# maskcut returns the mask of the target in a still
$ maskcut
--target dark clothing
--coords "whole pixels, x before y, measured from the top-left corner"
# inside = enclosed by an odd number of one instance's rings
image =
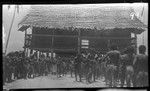
[[[134,66],[135,74],[134,72],[135,83],[136,81],[135,86],[141,86],[139,87],[148,86],[148,56],[144,54],[139,54],[135,56],[134,62]]]
[[[106,61],[106,68],[107,66],[106,71],[107,76],[106,79],[107,79],[110,81],[110,85],[111,87],[114,80],[114,86],[116,86],[116,82],[119,75],[118,72],[119,74],[119,62],[121,58],[121,55],[119,51],[115,50],[111,51],[109,51],[106,55],[107,60]]]
[[[134,56],[132,55],[128,56],[130,55],[126,55],[125,60],[126,60],[125,63],[126,66],[131,65],[133,65]]]
[[[135,70],[139,71],[143,71],[148,72],[148,56],[143,54],[140,54],[135,57],[135,62],[134,66]]]
[[[77,81],[77,77],[78,75],[81,82],[81,62],[82,60],[80,56],[78,56],[75,60],[74,64],[75,74],[76,81]]]
[[[120,60],[121,64],[120,70],[121,72],[120,71],[121,81],[121,86],[125,85],[124,84],[124,82],[126,79],[127,87],[129,87],[131,86],[131,79],[134,86],[135,82],[134,77],[134,72],[133,65],[134,55],[132,54],[126,54],[121,56],[121,62]]]
[[[107,63],[109,64],[113,64],[117,66],[118,66],[118,65],[120,58],[120,52],[116,50],[112,51],[110,51],[105,55],[108,56],[110,58]]]

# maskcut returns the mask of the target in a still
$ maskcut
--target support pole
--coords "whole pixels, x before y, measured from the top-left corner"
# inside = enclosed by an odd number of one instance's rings
[[[29,48],[25,48],[27,49],[26,53],[26,57],[28,57]]]
[[[106,40],[108,41],[107,44],[107,51],[111,50],[110,49],[110,39]]]
[[[136,52],[135,53],[136,55],[138,51],[136,50],[138,50],[137,45],[137,34],[135,34],[135,46]]]
[[[54,36],[52,36],[52,39],[51,44],[52,42],[51,49],[51,59],[53,59],[53,48]],[[54,35],[54,30],[51,31],[53,32],[52,35]]]
[[[26,48],[27,36],[27,30],[25,30],[25,35],[24,40],[25,38],[24,43],[24,54],[26,58]]]
[[[81,30],[78,30],[78,54],[82,53],[81,52]]]
[[[30,52],[28,54],[30,58],[30,53],[31,49],[27,50]]]

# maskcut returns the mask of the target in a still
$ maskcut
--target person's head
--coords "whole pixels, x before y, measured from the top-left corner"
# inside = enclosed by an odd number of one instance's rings
[[[117,50],[118,48],[116,44],[114,44],[110,46],[110,50]]]
[[[139,52],[140,54],[144,54],[146,50],[146,46],[144,45],[140,45],[139,48]]]

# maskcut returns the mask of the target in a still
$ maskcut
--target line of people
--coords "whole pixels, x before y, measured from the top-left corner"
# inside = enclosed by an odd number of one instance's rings
[[[22,52],[15,52],[11,53],[7,54],[9,55],[3,56],[3,85],[6,81],[8,83],[18,79],[22,79],[33,78],[41,76],[48,76],[48,74],[57,75],[57,77],[60,77],[65,75],[69,73],[71,74],[71,77],[73,77],[73,61],[74,57],[69,58],[65,57],[58,57],[52,60],[49,56],[45,56],[44,54],[40,55],[40,56],[38,59],[36,54],[34,54],[30,57],[24,57],[24,53]]]
[[[24,53],[22,51],[21,53],[17,52],[8,55],[3,57],[3,83],[8,82],[10,82],[17,79],[22,79],[32,78],[40,76],[48,76],[48,74],[57,75],[57,77],[61,77],[67,75],[65,74],[70,74],[71,77],[75,77],[75,80],[78,81],[83,82],[81,81],[86,80],[86,83],[91,83],[96,81],[97,80],[101,80],[101,78],[104,78],[106,83],[109,87],[114,87],[120,85],[122,88],[126,82],[127,87],[132,87],[130,86],[137,87],[148,86],[148,55],[145,55],[146,47],[142,44],[139,48],[139,54],[135,55],[135,47],[131,46],[126,48],[124,52],[122,53],[119,52],[117,46],[113,44],[110,48],[111,50],[104,55],[105,54],[97,54],[86,52],[79,54],[75,57],[74,56],[70,57],[57,57],[53,59],[52,59],[48,56],[43,55],[42,53],[38,59],[35,53],[30,57],[24,57]]]

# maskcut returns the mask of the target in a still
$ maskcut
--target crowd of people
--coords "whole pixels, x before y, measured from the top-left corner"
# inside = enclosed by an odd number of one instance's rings
[[[43,53],[38,59],[36,54],[34,54],[29,57],[24,57],[24,52],[17,52],[19,51],[8,54],[7,56],[3,56],[3,83],[8,82],[8,83],[13,81],[14,80],[21,79],[25,79],[32,78],[40,76],[47,76],[48,74],[57,75],[57,77],[59,77],[66,74],[68,72],[73,72],[72,69],[71,68],[73,67],[72,64],[72,58],[62,57],[60,57],[53,59],[48,56],[45,56]],[[71,73],[71,77],[72,75],[74,73]],[[70,71],[69,71],[70,69],[72,70]]]
[[[41,76],[55,75],[59,78],[60,77],[65,76],[69,74],[71,77],[75,77],[75,80],[81,82],[85,80],[87,84],[93,83],[97,80],[105,79],[106,84],[110,87],[114,87],[120,85],[122,88],[126,83],[127,87],[129,87],[133,86],[134,87],[141,87],[148,86],[148,55],[145,54],[146,48],[144,45],[139,46],[139,54],[135,54],[135,48],[134,46],[130,46],[126,48],[124,52],[120,52],[117,47],[116,45],[113,45],[109,48],[112,49],[105,54],[91,53],[87,51],[82,53],[75,56],[65,57],[60,57],[52,58],[48,55],[41,54],[38,59],[36,54],[31,55],[30,57],[26,57],[24,56],[24,52],[19,52],[9,53],[9,54],[5,56],[4,54],[3,59],[3,84],[11,82],[18,79],[29,79]]]

